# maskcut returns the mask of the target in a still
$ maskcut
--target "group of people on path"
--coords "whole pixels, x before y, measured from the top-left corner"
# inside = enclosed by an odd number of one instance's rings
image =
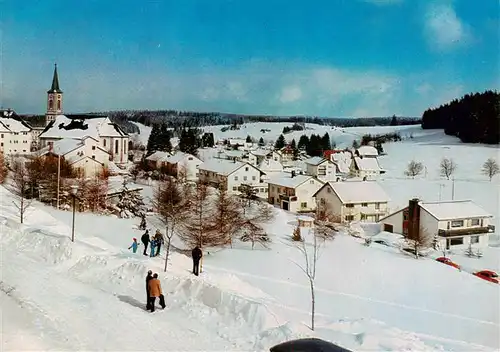
[[[166,307],[165,300],[162,290],[160,281],[157,273],[153,274],[151,270],[148,270],[146,278],[146,291],[147,297],[146,310],[153,312],[155,311],[155,304],[156,298],[159,298],[159,303],[163,310]],[[199,276],[200,262],[203,255],[202,250],[197,246],[192,250],[193,268],[193,275]]]
[[[159,255],[161,247],[164,243],[164,238],[160,230],[157,230],[154,236],[150,239],[149,230],[145,230],[147,231],[142,235],[141,240],[144,246],[143,255],[153,257]],[[133,238],[133,242],[130,247],[128,247],[129,250],[132,249],[133,253],[136,253],[139,245],[136,238]],[[150,246],[150,251],[148,255],[147,251]]]

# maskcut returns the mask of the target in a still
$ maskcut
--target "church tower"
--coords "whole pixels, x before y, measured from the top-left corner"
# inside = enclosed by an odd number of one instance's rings
[[[51,89],[47,91],[47,110],[45,119],[45,123],[46,127],[51,121],[54,121],[56,116],[62,114],[62,108],[63,92],[60,90],[57,69],[57,64],[55,64]]]

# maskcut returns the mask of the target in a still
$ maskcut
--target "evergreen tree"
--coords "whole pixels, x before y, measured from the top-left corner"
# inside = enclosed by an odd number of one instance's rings
[[[160,126],[160,130],[158,138],[157,146],[157,150],[170,152],[172,149],[171,141],[170,140],[171,136],[167,126],[165,123]]]
[[[196,130],[192,128],[184,128],[181,133],[179,141],[179,148],[182,152],[194,155],[197,155],[197,151],[199,146],[199,141]]]
[[[381,141],[377,140],[376,139],[374,147],[376,148],[379,155],[383,154],[384,153],[383,144]]]
[[[261,147],[262,147],[266,144],[265,143],[262,137],[259,139],[258,145]]]
[[[215,144],[214,137],[213,133],[208,133],[208,132],[203,134],[201,143],[202,147],[213,147]]]
[[[249,134],[246,138],[246,143],[252,143],[253,142],[251,137]]]
[[[158,150],[158,146],[161,132],[159,124],[154,124],[151,131],[148,141],[146,149],[148,154],[151,154]]]
[[[391,126],[395,126],[399,125],[397,118],[394,114],[391,120],[390,125]]]
[[[359,142],[357,140],[353,140],[352,144],[352,148],[357,149],[359,148]]]
[[[309,137],[306,135],[302,135],[299,140],[298,145],[299,146],[297,146],[299,150],[306,150],[309,144]]]
[[[324,148],[323,147],[323,138],[318,135],[312,134],[310,137],[309,142],[306,148],[306,153],[310,156],[321,156]]]
[[[324,150],[329,150],[331,149],[331,145],[330,138],[328,133],[325,133],[322,138],[321,141],[323,151]]]
[[[131,192],[129,191],[126,180],[124,180],[122,186],[122,190],[119,196],[119,199],[116,208],[117,208],[119,217],[124,218],[129,218],[133,216],[142,217],[144,216],[144,202],[140,192],[133,191]]]
[[[297,147],[295,139],[292,139],[291,143],[290,144],[291,149],[292,147],[293,153],[294,160],[297,160],[299,155],[299,151]]]
[[[286,141],[283,135],[284,134],[281,134],[276,141],[274,146],[275,150],[279,150],[285,147],[286,143]]]

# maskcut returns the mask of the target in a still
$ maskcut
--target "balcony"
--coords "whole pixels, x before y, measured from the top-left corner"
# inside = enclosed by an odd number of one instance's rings
[[[282,194],[280,194],[279,197],[280,200],[291,202],[297,201],[297,196],[289,196]]]
[[[493,226],[486,226],[481,227],[473,227],[461,228],[449,229],[445,230],[441,229],[438,230],[438,235],[442,237],[448,237],[466,235],[483,234],[490,233],[494,232],[495,227]]]

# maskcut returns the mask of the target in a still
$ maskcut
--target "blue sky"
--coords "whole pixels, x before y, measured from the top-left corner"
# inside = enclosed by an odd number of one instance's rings
[[[46,91],[50,86],[54,62],[58,63],[60,83],[64,92],[64,112],[78,112],[117,109],[173,109],[263,114],[338,116],[420,115],[427,107],[437,105],[468,92],[499,88],[499,0],[327,0],[323,1],[245,0],[142,0],[132,1],[2,0],[0,22],[2,33],[1,104],[22,113],[44,113],[46,105]]]

